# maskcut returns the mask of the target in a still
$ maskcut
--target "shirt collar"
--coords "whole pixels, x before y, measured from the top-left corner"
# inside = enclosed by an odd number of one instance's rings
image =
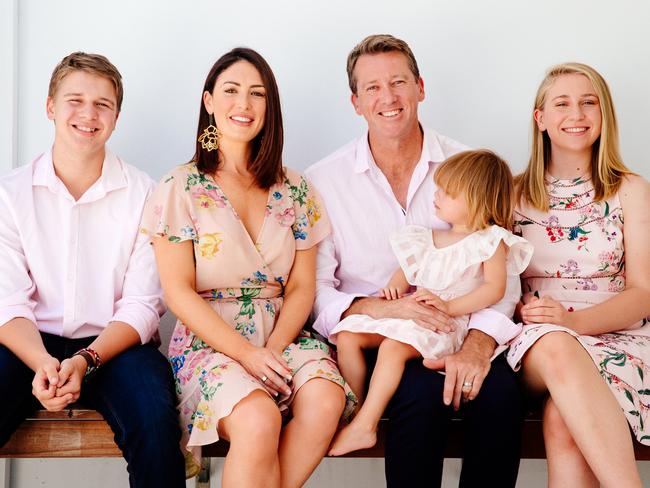
[[[99,178],[84,194],[79,200],[78,203],[93,201],[101,198],[111,191],[126,187],[128,183],[123,165],[119,158],[106,148],[105,157],[102,167],[102,172]],[[32,182],[33,186],[45,186],[52,192],[57,194],[70,196],[65,186],[57,176],[54,170],[52,156],[52,148],[37,159],[34,165]]]
[[[423,134],[423,140],[421,156],[417,166],[418,167],[426,163],[441,163],[446,159],[439,140],[435,132],[422,128]],[[356,157],[354,167],[355,173],[361,173],[369,170],[374,163],[374,159],[369,146],[369,134],[367,130],[365,135],[357,140]]]

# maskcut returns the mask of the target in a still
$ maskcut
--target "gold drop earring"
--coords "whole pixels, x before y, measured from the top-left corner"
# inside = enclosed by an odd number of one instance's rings
[[[216,126],[215,123],[213,114],[210,114],[209,117],[210,125],[206,128],[198,139],[201,144],[202,148],[210,152],[219,148],[219,140],[222,134]]]

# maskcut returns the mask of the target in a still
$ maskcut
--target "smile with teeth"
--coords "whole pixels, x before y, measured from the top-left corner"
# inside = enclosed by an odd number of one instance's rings
[[[570,127],[566,128],[563,128],[562,130],[569,133],[580,133],[585,132],[589,129],[586,127]]]
[[[97,128],[86,127],[86,126],[75,125],[74,127],[79,130],[88,133],[92,133],[98,130]]]
[[[247,117],[241,116],[231,116],[231,119],[238,122],[247,123],[252,122],[252,119]]]
[[[380,112],[380,116],[381,115],[384,117],[392,117],[397,116],[400,112],[401,114],[402,109],[395,109],[395,110]]]

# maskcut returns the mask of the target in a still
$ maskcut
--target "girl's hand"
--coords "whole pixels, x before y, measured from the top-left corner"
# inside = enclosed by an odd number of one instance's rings
[[[265,388],[272,396],[276,397],[280,393],[290,395],[291,391],[287,384],[292,378],[291,373],[282,357],[277,352],[265,347],[257,347],[252,345],[240,356],[240,362],[245,369],[262,383]]]
[[[533,295],[521,309],[521,318],[525,324],[531,324],[546,323],[563,326],[572,329],[575,327],[573,314],[563,307],[561,303],[549,296],[538,298]]]
[[[397,287],[394,287],[389,286],[382,288],[379,292],[379,296],[388,300],[393,300],[401,298],[402,296]]]
[[[447,314],[449,313],[448,303],[436,295],[424,289],[420,289],[413,294],[413,296],[418,302],[422,302],[439,310]]]

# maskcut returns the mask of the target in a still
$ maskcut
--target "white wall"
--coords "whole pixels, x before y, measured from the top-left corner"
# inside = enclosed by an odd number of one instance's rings
[[[648,129],[650,66],[650,4],[643,1],[567,0],[502,0],[498,2],[459,0],[370,0],[313,2],[281,0],[215,1],[114,0],[100,3],[77,0],[0,0],[0,172],[27,162],[50,145],[53,131],[43,109],[51,70],[63,56],[75,50],[104,53],[119,67],[125,79],[125,103],[111,146],[119,154],[157,178],[174,165],[188,160],[193,151],[200,92],[208,69],[219,56],[232,47],[243,45],[255,48],[266,57],[278,78],[283,104],[286,134],[285,163],[301,170],[362,132],[364,125],[350,107],[344,61],[351,47],[368,34],[387,32],[408,40],[418,59],[428,97],[419,111],[423,122],[469,145],[491,147],[505,156],[516,170],[523,167],[528,152],[530,107],[537,85],[548,65],[569,60],[583,61],[599,69],[611,86],[619,118],[624,159],[634,169],[650,178],[650,157],[644,145]],[[81,480],[101,471],[103,487],[124,486],[123,463],[117,460],[53,461],[18,461],[12,463],[11,486],[21,488],[44,484],[48,486],[76,486]],[[382,461],[352,461],[328,460],[321,465],[309,486],[381,486]],[[542,462],[523,462],[519,486],[542,487],[546,482]],[[457,481],[458,462],[449,462],[445,487]],[[641,462],[646,484],[650,485],[650,466]]]
[[[1,0],[0,5],[0,67],[0,124],[0,173],[12,168],[16,160],[17,148],[17,99],[16,95],[17,81],[17,0]]]
[[[418,59],[428,95],[420,110],[422,121],[469,145],[491,147],[505,156],[519,170],[527,158],[530,110],[536,88],[548,65],[568,60],[581,60],[598,68],[611,85],[621,125],[623,156],[630,166],[650,177],[650,157],[645,150],[646,114],[650,112],[650,33],[646,27],[650,14],[650,4],[641,1],[565,0],[503,0],[499,2],[456,0],[405,0],[398,2],[377,0],[312,2],[250,0],[244,3],[200,0],[189,2],[117,0],[100,4],[74,0],[56,1],[20,0],[18,10],[18,162],[23,165],[51,143],[52,129],[44,114],[44,103],[50,72],[62,56],[76,49],[104,53],[119,67],[125,79],[125,103],[111,146],[126,159],[150,172],[156,179],[172,166],[188,160],[193,152],[200,93],[207,72],[216,58],[234,46],[245,45],[259,50],[268,60],[278,77],[286,124],[285,163],[301,170],[363,131],[363,123],[350,106],[345,70],[346,53],[362,38],[370,33],[389,32],[408,40]]]

